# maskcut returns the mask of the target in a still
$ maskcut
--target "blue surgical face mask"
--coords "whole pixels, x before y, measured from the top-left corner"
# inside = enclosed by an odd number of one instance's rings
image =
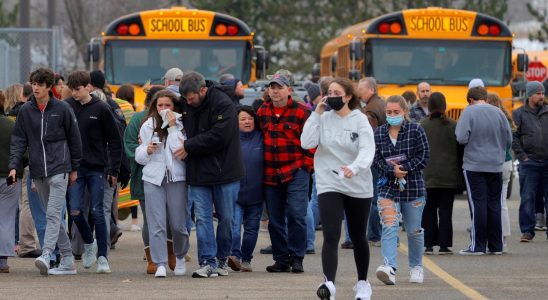
[[[404,119],[403,115],[395,116],[388,116],[387,114],[386,119],[387,123],[392,126],[399,126],[403,123]]]

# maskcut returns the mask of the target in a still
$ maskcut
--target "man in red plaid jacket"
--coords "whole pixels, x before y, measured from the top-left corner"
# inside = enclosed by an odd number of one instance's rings
[[[272,249],[274,264],[265,268],[269,272],[289,272],[300,273],[304,272],[302,261],[305,255],[306,241],[306,219],[310,173],[313,167],[313,153],[301,148],[300,137],[305,123],[310,114],[308,108],[304,105],[295,101],[291,98],[291,89],[290,81],[285,75],[277,74],[271,78],[268,87],[268,91],[271,101],[265,102],[258,110],[259,123],[264,135],[265,186],[266,202],[269,215],[269,231],[272,244]]]

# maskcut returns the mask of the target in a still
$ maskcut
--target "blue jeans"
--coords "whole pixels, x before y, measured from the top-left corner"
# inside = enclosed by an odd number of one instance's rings
[[[27,192],[29,200],[29,205],[31,212],[32,217],[34,222],[39,242],[42,249],[44,245],[44,239],[46,227],[46,208],[41,201],[37,192],[32,191],[32,178],[29,173],[27,180]]]
[[[69,187],[70,212],[79,231],[85,243],[89,244],[93,243],[93,234],[89,223],[94,224],[98,250],[97,256],[102,256],[107,257],[108,245],[107,238],[111,237],[107,233],[107,228],[103,205],[104,199],[104,172],[92,170],[81,166],[78,170],[78,177],[75,183]],[[85,189],[87,188],[89,192],[89,201],[91,216],[92,220],[87,221],[84,215]]]
[[[196,218],[196,230],[198,245],[198,257],[200,265],[209,265],[215,269],[217,265],[216,258],[222,262],[231,254],[232,240],[233,216],[234,208],[238,195],[240,184],[239,180],[231,183],[221,185],[203,186],[193,186],[189,185],[189,199],[194,202],[194,206]],[[216,235],[215,235],[213,223],[213,207],[214,205],[218,218],[218,223]]]
[[[424,197],[420,197],[413,201],[401,202],[397,202],[387,199],[379,199],[376,203],[381,214],[382,224],[381,251],[384,260],[384,264],[396,269],[398,268],[397,257],[397,244],[399,229],[399,222],[402,216],[406,230],[408,240],[409,256],[409,267],[422,266],[422,258],[424,250],[424,231],[421,225],[422,217],[422,213],[426,202]]]
[[[307,209],[306,221],[307,233],[307,242],[306,249],[309,250],[314,250],[315,248],[314,241],[315,243],[315,230],[314,219],[312,209],[310,203],[312,202],[308,202]]]
[[[520,162],[519,169],[519,176],[521,201],[519,209],[519,219],[520,229],[522,233],[528,233],[534,236],[535,234],[534,228],[536,223],[535,212],[536,214],[535,204],[537,197],[538,199],[539,188],[544,181],[543,195],[545,199],[548,199],[548,161],[541,161],[529,159],[529,160]],[[548,212],[548,200],[544,204]]]
[[[378,197],[378,190],[377,185],[378,177],[378,173],[376,169],[372,167],[371,169],[373,180],[373,185],[374,195],[371,207],[369,214],[368,228],[367,233],[367,237],[368,241],[380,241],[382,233],[382,226],[380,220],[379,212],[376,204]]]
[[[261,215],[262,215],[263,203],[256,205],[242,206],[235,202],[234,211],[232,245],[232,251],[231,255],[246,262],[251,262],[258,237]],[[243,225],[244,229],[243,238],[241,235],[241,227]]]
[[[316,184],[315,173],[311,174],[313,186],[312,184],[312,186],[310,200],[309,206],[310,206],[312,211],[314,222],[314,226],[316,227],[319,225],[320,221],[320,215],[319,208],[317,191]]]
[[[309,172],[299,169],[293,175],[293,179],[287,183],[266,187],[266,200],[269,216],[269,223],[268,227],[272,244],[273,255],[273,259],[283,265],[288,265],[290,261],[290,257],[302,260],[305,254],[306,242],[306,216],[308,201]]]

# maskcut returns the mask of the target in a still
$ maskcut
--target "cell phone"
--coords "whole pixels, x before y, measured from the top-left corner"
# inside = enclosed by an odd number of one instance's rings
[[[13,177],[9,176],[6,179],[6,184],[9,186],[13,184],[18,180],[15,179],[14,181]]]

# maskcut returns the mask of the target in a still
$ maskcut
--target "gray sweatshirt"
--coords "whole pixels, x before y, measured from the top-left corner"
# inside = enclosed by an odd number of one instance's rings
[[[496,173],[502,172],[502,167],[505,160],[506,149],[512,144],[512,133],[507,119],[501,110],[497,107],[487,104],[475,104],[467,107],[463,112],[457,124],[456,132],[457,141],[465,146],[463,162],[463,169],[468,171]]]
[[[312,149],[318,147],[314,157],[314,167],[316,175],[317,194],[328,192],[338,192],[354,198],[366,198],[373,197],[372,175],[370,170],[375,154],[375,145],[373,131],[367,117],[358,110],[354,110],[343,118],[338,115],[332,110],[324,113],[320,116],[317,112],[312,113],[306,122],[301,137],[301,145],[303,149]],[[348,167],[355,175],[351,178],[342,177],[341,167]]]

